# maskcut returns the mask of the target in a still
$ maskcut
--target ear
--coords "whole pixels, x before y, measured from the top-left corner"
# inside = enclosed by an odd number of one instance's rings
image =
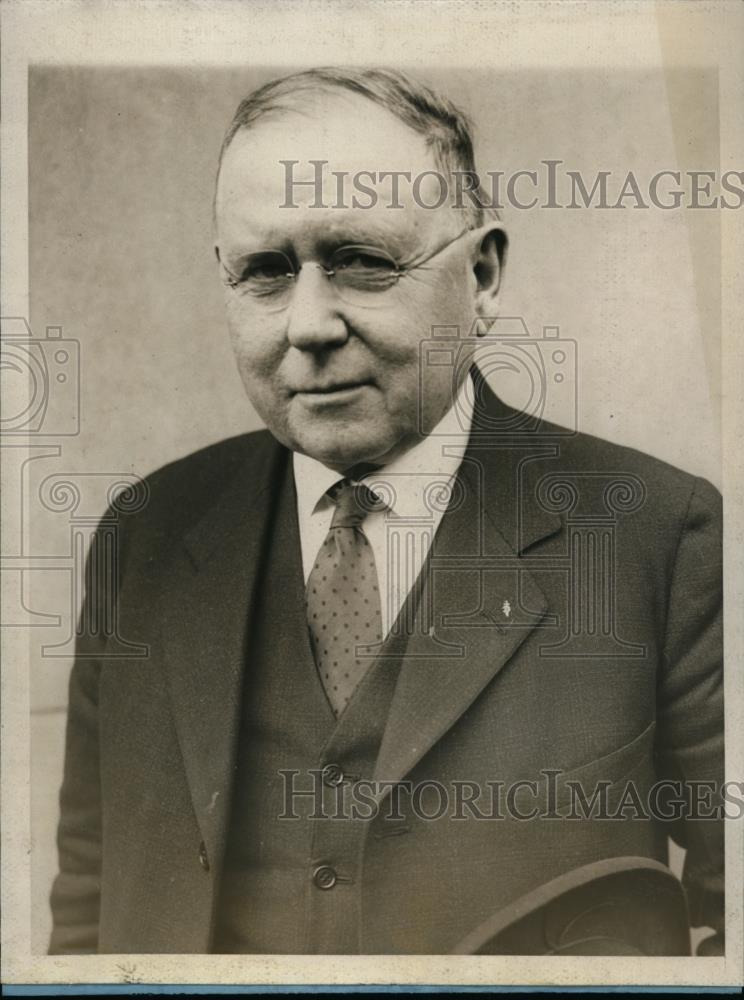
[[[506,232],[499,222],[490,222],[479,230],[480,238],[475,247],[473,270],[477,283],[475,304],[478,315],[485,317],[493,317],[497,314],[505,264],[508,241]]]

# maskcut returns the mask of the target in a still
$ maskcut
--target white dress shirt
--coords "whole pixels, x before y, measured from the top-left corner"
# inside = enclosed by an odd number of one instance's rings
[[[447,506],[450,490],[468,443],[473,415],[473,387],[469,374],[460,389],[455,403],[427,437],[385,466],[363,477],[363,481],[386,503],[387,507],[367,514],[362,527],[374,553],[380,591],[383,634],[388,634],[418,576]],[[342,477],[339,473],[308,456],[295,452],[293,458],[304,579],[306,583],[331,524],[334,506],[325,492]]]

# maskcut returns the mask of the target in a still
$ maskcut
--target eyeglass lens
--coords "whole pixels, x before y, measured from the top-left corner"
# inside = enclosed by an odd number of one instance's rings
[[[371,297],[394,286],[401,273],[395,261],[383,249],[361,246],[347,246],[338,249],[329,257],[327,265],[321,265],[341,297],[347,301],[368,304]],[[283,251],[264,251],[250,255],[244,260],[239,276],[229,275],[228,284],[248,295],[264,308],[275,309],[284,308],[289,301],[299,269]]]

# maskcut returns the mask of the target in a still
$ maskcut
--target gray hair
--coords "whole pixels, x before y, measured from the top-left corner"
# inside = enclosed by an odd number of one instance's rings
[[[398,71],[382,69],[364,69],[325,67],[298,72],[267,82],[241,101],[226,132],[219,155],[218,172],[227,149],[237,132],[249,128],[265,116],[296,109],[296,99],[303,94],[344,90],[363,96],[384,108],[425,139],[427,147],[432,150],[438,166],[448,172],[457,171],[469,176],[476,203],[470,199],[465,210],[473,227],[480,226],[485,220],[487,199],[483,195],[476,169],[472,136],[473,127],[466,114],[447,98]]]

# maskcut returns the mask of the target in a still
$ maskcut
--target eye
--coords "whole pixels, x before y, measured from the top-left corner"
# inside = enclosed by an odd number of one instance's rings
[[[373,248],[359,247],[352,246],[339,249],[334,255],[331,263],[334,271],[339,271],[393,275],[398,271],[396,263],[382,251],[378,251]]]
[[[262,253],[249,258],[243,269],[241,280],[245,282],[260,284],[286,279],[287,275],[292,273],[292,268],[289,260],[279,253]]]

